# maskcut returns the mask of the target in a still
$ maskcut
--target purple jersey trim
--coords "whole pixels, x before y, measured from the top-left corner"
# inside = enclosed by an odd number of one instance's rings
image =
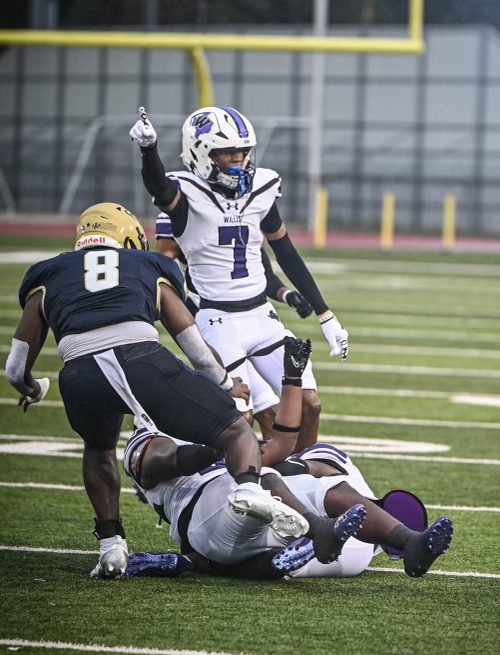
[[[156,225],[155,234],[156,238],[173,238],[173,230],[170,218],[166,214],[161,214],[156,221]]]

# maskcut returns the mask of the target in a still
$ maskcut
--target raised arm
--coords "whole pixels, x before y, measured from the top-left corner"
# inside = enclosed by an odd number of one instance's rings
[[[169,214],[172,221],[174,236],[180,235],[184,231],[187,218],[187,201],[185,197],[180,191],[175,182],[166,176],[164,166],[160,157],[157,141],[157,134],[146,112],[142,106],[139,110],[139,120],[134,124],[129,133],[131,137],[140,147],[142,162],[141,171],[145,187],[152,197],[155,204],[160,210]]]
[[[309,359],[311,351],[311,344],[309,340],[296,339],[292,337],[286,337],[284,345],[284,376],[282,380],[282,393],[273,425],[273,436],[262,448],[264,466],[271,466],[284,460],[294,452],[302,419],[302,384],[301,377]]]

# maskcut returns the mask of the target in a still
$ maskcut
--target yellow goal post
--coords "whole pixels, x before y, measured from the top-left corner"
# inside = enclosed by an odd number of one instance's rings
[[[199,106],[211,106],[215,103],[212,77],[205,50],[242,50],[280,52],[303,52],[333,54],[337,53],[360,54],[419,55],[425,52],[424,31],[424,0],[408,0],[409,14],[407,38],[348,37],[324,36],[227,34],[223,33],[194,33],[107,31],[33,30],[0,29],[0,46],[29,46],[123,48],[152,49],[181,49],[189,51],[195,74],[198,91]],[[319,226],[320,219],[316,213],[316,235],[322,242],[327,226]],[[323,206],[325,201],[318,186],[316,206]],[[322,217],[328,214],[327,208],[323,207]]]

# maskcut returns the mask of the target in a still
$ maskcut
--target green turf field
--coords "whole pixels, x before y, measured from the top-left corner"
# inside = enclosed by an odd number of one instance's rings
[[[277,306],[283,321],[298,335],[313,339],[313,359],[323,407],[322,437],[351,453],[376,493],[382,495],[391,488],[407,488],[422,496],[432,520],[445,513],[453,518],[456,528],[452,549],[436,562],[432,573],[417,581],[403,575],[400,564],[383,555],[374,558],[371,569],[356,579],[299,580],[278,582],[247,582],[188,575],[176,580],[135,578],[109,582],[89,580],[89,572],[97,560],[92,511],[81,485],[81,442],[67,424],[55,381],[45,401],[24,415],[16,406],[16,395],[3,376],[0,380],[0,543],[1,597],[0,650],[21,648],[22,653],[40,653],[40,642],[60,642],[44,652],[74,653],[93,644],[93,652],[119,652],[166,653],[173,650],[253,655],[379,654],[496,653],[499,647],[500,432],[500,255],[338,251],[306,254],[312,270],[329,303],[350,332],[351,357],[345,365],[328,357],[328,348],[314,317],[301,321],[289,307]],[[41,253],[72,247],[70,241],[2,238],[0,244],[0,344],[2,373],[18,316],[17,289],[30,258],[28,247]],[[125,476],[122,513],[131,550],[173,550],[166,526],[158,530],[154,512],[137,501]],[[51,337],[34,373],[55,376],[60,366]]]

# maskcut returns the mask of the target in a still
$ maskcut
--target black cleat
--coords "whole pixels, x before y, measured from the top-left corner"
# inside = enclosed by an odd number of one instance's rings
[[[316,557],[322,563],[326,564],[337,560],[341,553],[343,546],[350,537],[356,537],[360,530],[367,515],[367,510],[363,504],[359,503],[354,505],[335,520],[332,531],[331,523],[334,521],[331,519],[323,519],[320,524],[316,524],[313,540]]]
[[[422,533],[410,538],[406,546],[404,554],[404,569],[406,574],[411,577],[422,577],[429,569],[433,562],[449,548],[452,540],[454,526],[452,521],[449,517],[443,516],[430,526]]]

